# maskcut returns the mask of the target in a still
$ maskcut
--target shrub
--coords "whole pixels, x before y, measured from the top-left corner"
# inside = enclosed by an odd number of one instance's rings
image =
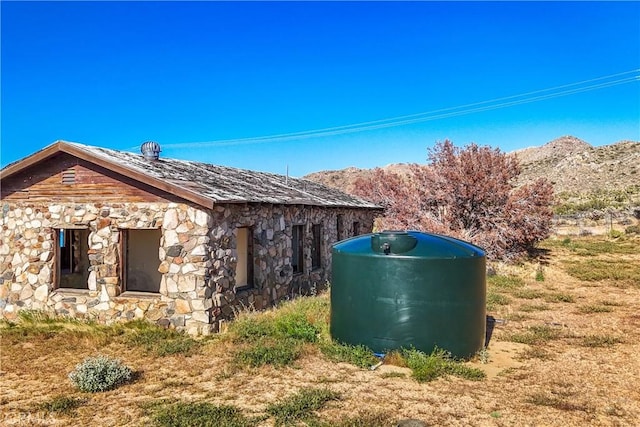
[[[114,359],[100,354],[99,356],[86,358],[83,362],[77,365],[74,371],[69,374],[69,378],[75,387],[86,392],[99,392],[113,389],[129,381],[132,377],[132,370],[121,362],[119,359]]]
[[[511,259],[532,250],[537,243],[549,236],[553,213],[551,206],[553,195],[552,185],[544,179],[516,188],[513,183],[521,172],[517,159],[490,147],[471,144],[463,148],[456,147],[446,139],[429,150],[428,165],[410,164],[408,172],[403,175],[377,168],[368,179],[361,178],[355,184],[356,194],[386,207],[385,216],[379,219],[377,224],[380,228],[393,229],[415,229],[450,235],[471,242],[484,248],[489,259]]]

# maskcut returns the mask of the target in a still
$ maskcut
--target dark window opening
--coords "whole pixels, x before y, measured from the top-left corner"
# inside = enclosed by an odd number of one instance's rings
[[[304,269],[304,260],[303,247],[304,225],[294,225],[292,228],[292,261],[293,273],[302,273]]]
[[[344,235],[344,217],[342,214],[338,214],[337,217],[336,230],[337,228],[337,241],[343,240],[342,239]]]
[[[237,229],[237,253],[236,278],[236,287],[250,287],[254,285],[253,270],[254,259],[253,258],[253,246],[252,229],[248,227],[242,227]]]
[[[322,224],[314,224],[312,227],[312,244],[311,249],[312,265],[312,269],[316,269],[321,267],[321,262],[322,240]]]
[[[360,233],[360,223],[356,221],[357,222],[353,222],[353,234],[354,236],[358,236]]]
[[[56,251],[56,282],[55,284],[57,288],[88,289],[88,270],[89,266],[88,253],[88,237],[89,233],[87,229],[55,229]]]
[[[158,269],[160,263],[159,258],[159,248],[161,236],[161,230],[157,229],[150,229],[138,230],[131,229],[127,230],[122,230],[122,250],[123,258],[122,260],[123,266],[121,270],[122,275],[123,291],[130,291],[156,293],[160,291],[161,274]]]

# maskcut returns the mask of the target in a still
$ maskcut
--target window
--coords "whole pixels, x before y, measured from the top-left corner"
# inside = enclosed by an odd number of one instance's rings
[[[356,221],[357,222],[353,222],[353,234],[354,236],[358,236],[360,233],[360,223]]]
[[[158,269],[160,263],[158,254],[161,236],[161,230],[157,229],[130,229],[128,230],[122,230],[121,240],[123,257],[122,262],[123,265],[121,270],[123,287],[123,291],[129,291],[158,293],[160,288],[161,274]]]
[[[342,240],[344,233],[344,217],[342,214],[338,214],[337,217],[336,227],[337,233],[337,241],[338,241]]]
[[[89,233],[87,229],[54,229],[56,270],[55,273],[55,286],[58,288],[83,289],[88,289],[88,269],[89,265],[88,254],[88,237]]]
[[[292,229],[292,265],[294,274],[303,272],[304,268],[303,245],[304,225],[294,225]]]
[[[312,242],[311,251],[312,265],[312,269],[316,269],[321,267],[321,262],[322,240],[322,224],[314,224],[312,227]]]
[[[252,229],[248,227],[237,228],[237,261],[235,278],[236,276],[236,287],[248,287],[253,286],[253,248]]]

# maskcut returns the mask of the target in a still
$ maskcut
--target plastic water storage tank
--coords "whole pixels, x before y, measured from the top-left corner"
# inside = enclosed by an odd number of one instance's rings
[[[390,350],[411,347],[429,353],[437,346],[448,351],[456,358],[469,358],[484,346],[486,325],[486,257],[482,249],[467,242],[444,236],[413,231],[389,231],[359,236],[336,243],[332,250],[331,318],[330,327],[332,338],[351,345],[364,345],[378,353],[385,353]]]

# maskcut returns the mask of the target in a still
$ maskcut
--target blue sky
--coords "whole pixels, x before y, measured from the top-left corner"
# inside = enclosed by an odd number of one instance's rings
[[[136,152],[143,141],[155,140],[164,148],[160,155],[259,170],[302,176],[311,172],[353,166],[367,168],[398,162],[425,162],[427,147],[447,138],[459,146],[474,142],[508,151],[544,143],[568,133],[595,145],[640,139],[640,2],[146,2],[1,2],[1,162],[3,166],[30,154],[59,139]],[[347,132],[292,134],[353,125]],[[391,126],[369,128],[362,124],[386,119]],[[434,111],[455,107],[448,117],[434,118]],[[405,123],[398,117],[411,116],[422,120]],[[483,111],[469,112],[477,107],[496,107]],[[261,138],[275,135],[290,135],[285,138]],[[515,99],[517,105],[499,106]],[[518,98],[501,98],[530,93]]]

